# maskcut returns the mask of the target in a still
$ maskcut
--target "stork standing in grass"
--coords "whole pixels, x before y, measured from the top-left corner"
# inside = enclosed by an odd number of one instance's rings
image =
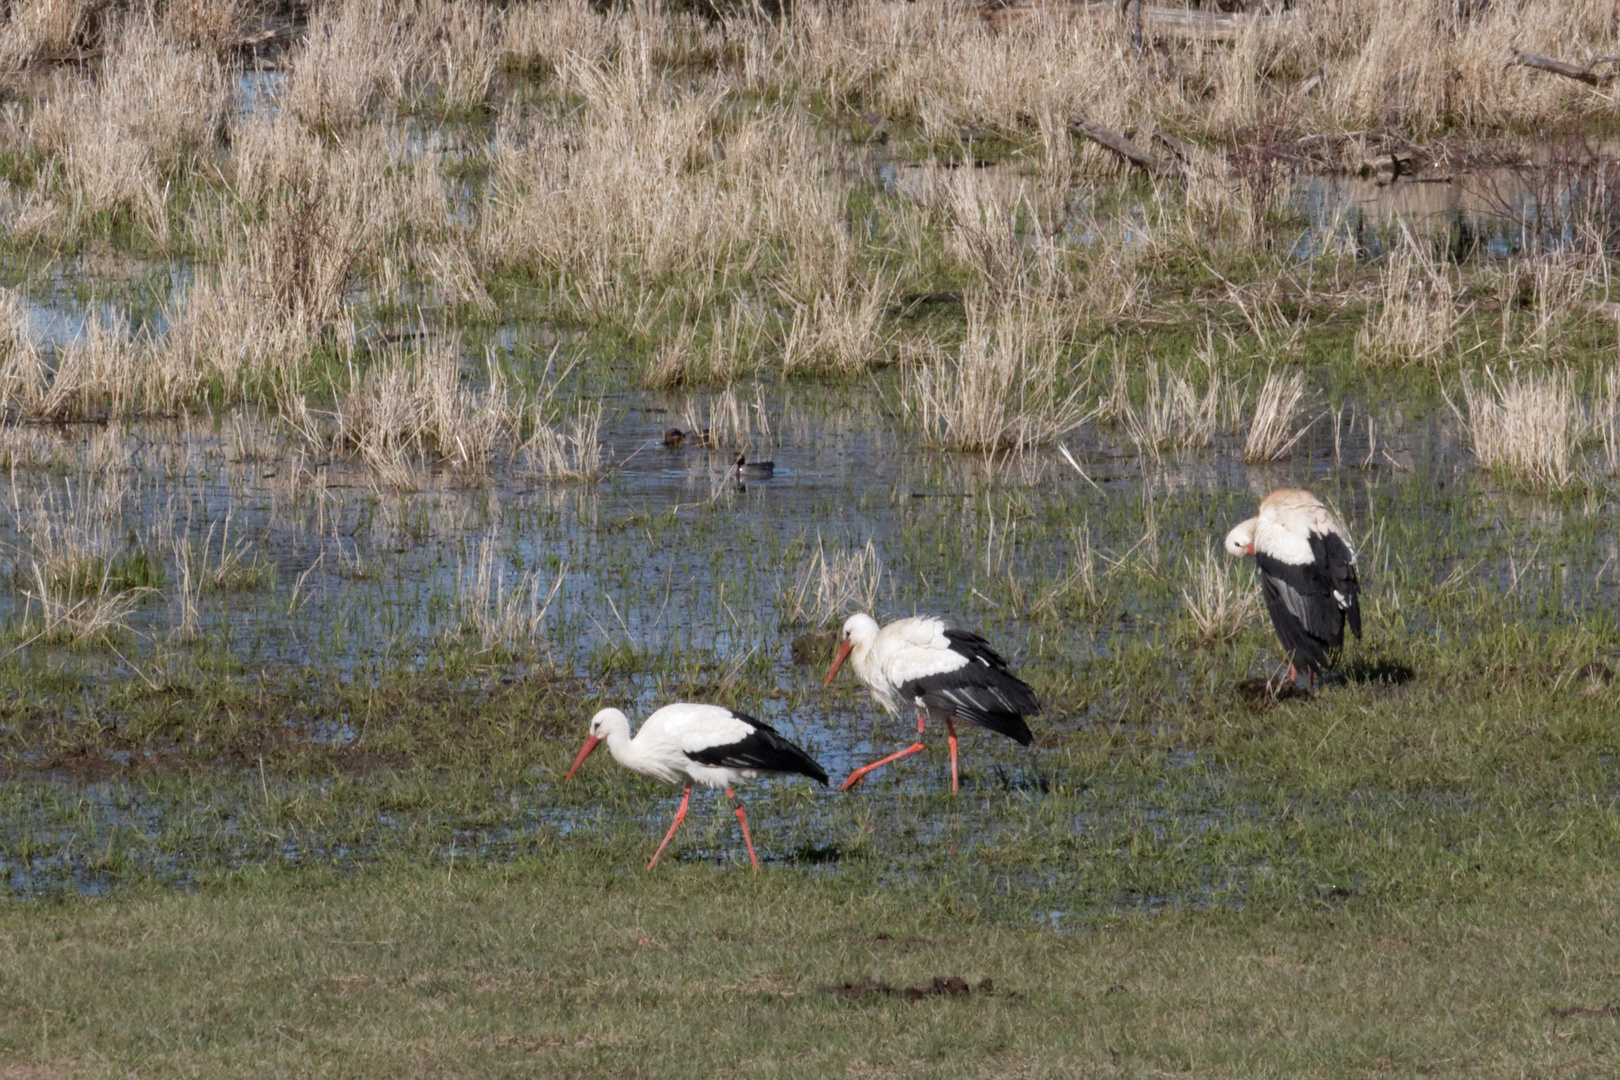
[[[915,617],[898,620],[881,628],[869,615],[855,614],[844,623],[839,647],[823,685],[829,685],[847,658],[875,700],[896,716],[908,705],[918,708],[918,740],[908,747],[854,771],[839,790],[848,790],[877,768],[924,749],[921,737],[929,717],[945,724],[950,755],[952,792],[958,791],[956,719],[964,719],[1029,746],[1033,735],[1022,717],[1040,711],[1035,692],[1009,670],[1006,661],[978,634],[952,628],[937,617]]]
[[[1350,536],[1335,516],[1308,491],[1281,488],[1262,500],[1258,516],[1241,522],[1226,535],[1225,548],[1230,555],[1255,557],[1262,592],[1271,620],[1290,662],[1290,680],[1301,670],[1314,679],[1334,661],[1342,647],[1346,622],[1358,639],[1361,634],[1358,582]]]
[[[647,867],[651,871],[686,815],[693,783],[724,790],[734,809],[752,866],[759,869],[743,807],[733,791],[733,784],[767,774],[803,774],[826,786],[828,775],[803,749],[778,734],[772,727],[749,716],[715,705],[678,703],[655,710],[632,738],[628,717],[617,708],[602,709],[591,720],[590,733],[564,779],[569,780],[600,743],[606,742],[613,757],[629,769],[668,783],[685,783],[677,815]]]

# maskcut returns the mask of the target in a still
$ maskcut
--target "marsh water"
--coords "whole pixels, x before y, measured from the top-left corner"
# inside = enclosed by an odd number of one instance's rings
[[[531,647],[496,649],[460,679],[467,695],[557,672],[578,680],[578,731],[498,785],[454,781],[455,798],[424,797],[442,780],[394,768],[293,775],[257,761],[160,770],[117,750],[69,768],[25,746],[9,752],[0,798],[0,880],[14,897],[101,891],[132,879],[184,885],[215,871],[249,865],[359,865],[378,859],[497,861],[617,828],[655,840],[674,805],[666,793],[596,761],[597,787],[563,793],[559,775],[595,707],[616,703],[638,719],[677,693],[720,689],[811,751],[835,778],[907,741],[911,727],[848,690],[820,688],[836,618],[813,610],[812,558],[876,552],[875,614],[939,613],[981,631],[1038,685],[1064,684],[1069,706],[1040,715],[1030,750],[975,732],[964,739],[965,796],[941,797],[941,752],[892,768],[851,797],[772,780],[749,796],[762,856],[835,872],[875,841],[898,876],[949,852],[992,852],[1022,820],[1000,812],[1009,803],[1052,798],[1059,829],[1181,842],[1275,811],[1273,795],[1187,749],[1072,784],[1057,761],[1066,741],[1095,727],[1152,727],[1154,704],[1122,700],[1121,665],[1155,665],[1167,700],[1196,679],[1225,687],[1278,670],[1268,638],[1255,632],[1221,648],[1219,663],[1186,664],[1184,593],[1195,563],[1272,487],[1306,485],[1339,507],[1359,539],[1369,623],[1398,621],[1407,636],[1435,631],[1422,608],[1402,608],[1402,581],[1500,593],[1513,617],[1533,626],[1579,611],[1620,614],[1620,548],[1604,496],[1534,498],[1479,476],[1447,403],[1317,383],[1301,420],[1310,430],[1284,462],[1244,465],[1242,423],[1228,424],[1205,451],[1145,453],[1118,423],[1094,417],[1053,448],[1011,456],[949,453],[925,445],[903,411],[892,372],[840,385],[743,379],[727,393],[640,390],[609,357],[591,357],[568,391],[603,408],[604,473],[596,481],[559,483],[500,466],[488,477],[425,466],[405,484],[380,485],[361,463],[309,455],[275,418],[246,409],[174,420],[7,427],[12,468],[0,479],[0,543],[14,588],[0,591],[0,619],[22,628],[32,600],[26,568],[45,521],[76,522],[108,558],[150,552],[164,567],[134,594],[129,638],[107,652],[49,649],[16,633],[7,649],[34,651],[39,669],[162,686],[176,654],[201,647],[230,657],[236,679],[299,679],[312,670],[354,685],[440,665],[446,648],[464,646],[469,615],[511,597],[538,623]],[[1475,259],[1516,251],[1538,218],[1495,177],[1492,199],[1475,198],[1466,184],[1376,185],[1341,179],[1310,180],[1299,192],[1310,219],[1353,236],[1388,235],[1393,217],[1484,237]],[[1101,905],[1239,903],[1271,866],[1209,864],[1180,893],[1101,897]],[[242,569],[243,586],[200,592],[193,634],[181,640],[175,545]],[[549,364],[560,336],[551,328],[513,320],[479,342],[516,370]],[[56,296],[30,295],[45,344],[68,341],[106,301],[84,302],[82,282]],[[736,859],[725,815],[704,813],[681,859]],[[1028,895],[1036,915],[1060,923],[1078,902],[1055,864]],[[361,745],[365,731],[341,717],[305,722],[287,717],[292,739]],[[728,473],[736,450],[777,464],[773,479],[740,485]],[[663,444],[668,427],[721,431],[717,446]],[[184,276],[178,269],[141,268],[148,294]],[[1436,813],[1466,814],[1436,793]]]

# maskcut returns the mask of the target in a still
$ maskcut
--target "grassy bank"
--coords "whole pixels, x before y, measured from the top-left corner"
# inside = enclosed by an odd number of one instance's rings
[[[654,875],[576,857],[518,860],[497,869],[410,868],[358,878],[252,874],[189,894],[146,892],[116,902],[0,910],[0,1041],[6,1077],[257,1074],[261,1076],[714,1075],[746,1066],[749,1075],[1134,1076],[1611,1075],[1617,1058],[1615,945],[1620,878],[1607,868],[1559,863],[1547,875],[1444,901],[1391,904],[1328,900],[1287,909],[1179,911],[1111,918],[1084,932],[1064,933],[976,918],[945,895],[930,898],[803,871],[742,872],[673,865]],[[964,980],[968,994],[935,993],[935,978]]]

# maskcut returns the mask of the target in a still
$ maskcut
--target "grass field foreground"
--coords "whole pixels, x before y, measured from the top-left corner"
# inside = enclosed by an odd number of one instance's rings
[[[0,964],[0,1041],[7,1049],[6,1077],[253,1074],[263,1076],[710,1075],[744,1067],[750,1075],[1133,1076],[1609,1075],[1616,1051],[1617,876],[1574,873],[1552,885],[1506,885],[1469,898],[1400,910],[1325,901],[1314,910],[1172,911],[1107,919],[1091,930],[1069,933],[940,915],[937,906],[805,872],[739,873],[692,865],[653,875],[566,858],[512,862],[497,869],[401,870],[358,881],[324,875],[253,875],[193,893],[149,892],[119,901],[0,912],[9,947]]]

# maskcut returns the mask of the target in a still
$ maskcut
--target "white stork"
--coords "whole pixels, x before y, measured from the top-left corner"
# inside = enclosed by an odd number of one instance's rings
[[[962,718],[1028,746],[1033,735],[1022,717],[1040,711],[1035,691],[1009,671],[1006,661],[979,635],[949,627],[945,621],[931,616],[900,619],[881,628],[871,616],[856,613],[845,621],[839,647],[823,685],[829,685],[847,658],[875,700],[896,716],[909,704],[918,708],[918,740],[910,746],[853,772],[839,790],[847,790],[875,769],[925,748],[921,740],[926,718],[942,719],[947,729],[953,793],[958,789],[957,740],[953,719]]]
[[[1272,623],[1289,659],[1291,681],[1301,669],[1313,678],[1320,674],[1342,648],[1345,622],[1359,639],[1361,629],[1355,556],[1347,530],[1327,508],[1308,491],[1280,488],[1261,501],[1259,515],[1238,524],[1224,538],[1228,554],[1255,557],[1262,592]]]
[[[668,783],[685,783],[681,804],[670,827],[647,867],[651,871],[686,815],[693,783],[724,790],[734,809],[753,868],[759,869],[742,805],[731,785],[766,774],[791,773],[803,774],[826,786],[828,775],[803,749],[779,735],[772,727],[749,716],[715,705],[679,703],[658,709],[647,718],[633,738],[627,716],[616,708],[601,709],[591,720],[590,733],[564,779],[569,780],[600,743],[606,742],[613,757],[629,769]]]

